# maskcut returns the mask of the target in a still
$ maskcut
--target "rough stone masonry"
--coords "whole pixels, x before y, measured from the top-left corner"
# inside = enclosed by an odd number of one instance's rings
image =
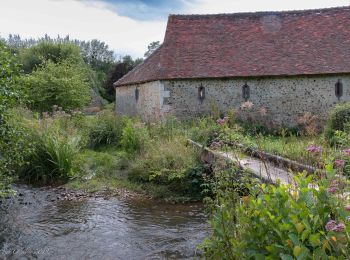
[[[317,116],[320,124],[325,121],[329,112],[337,103],[350,101],[350,6],[325,9],[278,12],[266,12],[208,15],[170,15],[163,44],[145,61],[115,83],[116,93],[116,113],[138,116],[147,121],[160,119],[170,116],[182,118],[205,115],[214,111],[226,114],[233,110],[244,120],[253,121],[273,127],[292,127],[298,125],[298,119],[307,113]]]

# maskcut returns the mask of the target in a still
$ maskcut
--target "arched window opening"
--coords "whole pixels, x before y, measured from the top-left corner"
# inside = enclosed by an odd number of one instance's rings
[[[335,94],[338,99],[340,99],[340,98],[343,94],[343,85],[341,80],[339,78],[337,82],[335,85]]]
[[[250,96],[250,88],[246,83],[242,88],[242,95],[244,100],[247,101],[249,100]]]
[[[198,97],[200,101],[203,101],[205,97],[205,87],[204,87],[201,85],[198,89]]]

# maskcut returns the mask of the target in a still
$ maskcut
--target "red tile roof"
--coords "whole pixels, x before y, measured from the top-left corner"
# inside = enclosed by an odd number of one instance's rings
[[[269,12],[205,15],[170,15],[168,21],[164,42],[160,48],[141,64],[115,83],[116,86],[166,79],[176,79],[245,77],[293,75],[306,75],[344,73],[350,73],[350,6],[344,7],[314,10],[278,12]]]

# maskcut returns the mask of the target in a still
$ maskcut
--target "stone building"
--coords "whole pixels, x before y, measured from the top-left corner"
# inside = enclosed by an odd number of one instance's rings
[[[325,119],[329,110],[338,103],[350,100],[350,7],[333,8],[314,10],[203,15],[170,15],[168,21],[164,42],[148,59],[115,83],[116,93],[116,111],[121,114],[138,115],[145,120],[157,120],[169,115],[182,118],[208,114],[214,107],[224,113],[234,109],[243,113],[242,103],[253,103],[253,109],[246,116],[254,115],[253,111],[264,111],[262,115],[256,114],[255,118],[270,125],[291,127],[296,125],[299,118],[308,112],[318,116],[321,122]]]

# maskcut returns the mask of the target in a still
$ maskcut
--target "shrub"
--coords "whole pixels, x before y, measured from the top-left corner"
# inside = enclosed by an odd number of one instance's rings
[[[262,184],[248,186],[250,190],[250,195],[239,198],[236,191],[221,190],[214,204],[212,220],[213,236],[204,243],[208,259],[346,259],[350,254],[350,239],[349,235],[350,227],[350,205],[346,205],[346,201],[337,194],[348,191],[348,183],[340,177],[336,177],[334,171],[330,170],[327,178],[325,177],[318,181],[312,182],[313,176],[306,177],[302,175],[295,177],[297,186],[286,185],[282,184],[278,186]]]
[[[144,183],[153,183],[159,185],[165,185],[167,191],[180,195],[196,197],[201,197],[201,192],[203,180],[203,176],[202,175],[205,170],[199,161],[199,154],[194,148],[186,146],[186,140],[178,135],[169,140],[159,139],[151,142],[137,158],[131,164],[131,169],[129,173],[129,179],[133,181]]]
[[[29,105],[32,109],[41,112],[49,111],[55,105],[56,105],[67,111],[82,108],[91,100],[91,90],[89,86],[86,71],[84,67],[73,63],[67,60],[65,60],[57,64],[50,61],[47,62],[29,75],[22,78],[22,82],[24,87],[25,92],[31,101]]]
[[[37,44],[29,48],[23,48],[20,52],[19,56],[20,60],[23,65],[23,69],[25,73],[30,73],[36,69],[40,67],[49,60],[54,63],[59,63],[64,60],[70,60],[75,63],[83,63],[83,59],[80,53],[80,48],[74,44],[66,43],[56,43],[45,41]]]
[[[345,129],[346,123],[350,123],[350,103],[342,103],[344,104],[339,104],[330,112],[328,120],[326,126],[325,131],[325,135],[328,140],[333,144],[335,143],[334,136],[336,131],[344,131],[349,129]]]
[[[123,149],[129,153],[135,153],[141,151],[141,150],[147,142],[149,140],[149,136],[146,128],[141,124],[137,124],[129,119],[123,131],[120,144]]]
[[[219,136],[223,129],[220,125],[216,123],[216,121],[211,118],[203,118],[196,120],[192,121],[192,125],[191,126],[189,135],[190,139],[191,139],[202,144],[207,145],[211,144],[213,140]]]
[[[92,123],[89,130],[89,144],[91,148],[96,148],[107,145],[115,145],[119,146],[122,138],[124,128],[126,124],[126,119],[121,117],[116,116],[114,112],[109,110],[105,110],[97,114],[96,119]]]
[[[58,132],[52,131],[48,131],[43,134],[35,136],[37,140],[33,152],[28,159],[27,163],[21,172],[21,177],[30,182],[39,182],[44,184],[51,183],[62,180],[65,181],[69,179],[73,174],[73,165],[75,157],[79,151],[79,137],[66,137],[60,136]]]

